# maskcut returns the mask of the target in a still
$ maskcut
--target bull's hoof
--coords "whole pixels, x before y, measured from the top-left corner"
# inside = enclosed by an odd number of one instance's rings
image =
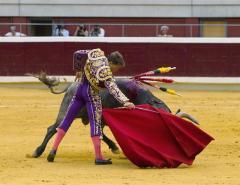
[[[41,156],[45,149],[42,149],[42,147],[38,147],[33,153],[31,157],[33,158],[37,158]]]
[[[54,162],[55,157],[56,155],[56,151],[55,150],[51,150],[47,158],[47,161],[50,162]]]
[[[37,158],[42,154],[38,154],[35,150],[31,156],[33,158]]]
[[[120,150],[117,148],[113,149],[111,149],[112,153],[116,154],[120,154]]]

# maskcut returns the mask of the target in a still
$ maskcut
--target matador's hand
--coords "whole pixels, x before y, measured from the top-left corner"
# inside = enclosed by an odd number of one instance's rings
[[[131,102],[126,102],[122,105],[126,108],[129,109],[134,109],[135,107],[135,105]]]

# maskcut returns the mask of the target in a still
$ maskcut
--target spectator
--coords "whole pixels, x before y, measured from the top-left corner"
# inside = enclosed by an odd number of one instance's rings
[[[88,36],[88,32],[86,26],[84,25],[78,25],[74,33],[74,36],[82,36],[83,37]]]
[[[157,36],[161,37],[171,37],[173,36],[168,34],[169,28],[168,26],[164,25],[160,27],[162,28],[160,29],[161,33],[161,34]]]
[[[105,30],[98,25],[94,25],[93,29],[90,31],[90,36],[93,37],[104,37],[105,35]]]
[[[55,28],[54,36],[59,36],[68,37],[69,35],[69,31],[66,29],[65,29],[64,25],[57,25],[56,30]]]
[[[10,28],[10,32],[6,33],[5,36],[8,37],[22,37],[27,35],[19,32],[16,32],[16,26],[15,25],[11,25]]]

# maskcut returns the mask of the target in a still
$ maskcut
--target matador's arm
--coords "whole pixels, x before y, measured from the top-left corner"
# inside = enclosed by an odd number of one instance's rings
[[[113,78],[110,78],[106,80],[105,79],[104,83],[110,94],[114,96],[114,98],[118,100],[118,102],[121,102],[119,103],[123,105],[127,102],[129,102],[129,100],[122,92],[118,87]]]
[[[111,71],[110,66],[107,65],[100,68],[99,69],[96,74],[96,76],[99,81],[103,81],[105,86],[108,90],[110,94],[114,96],[115,99],[123,105],[127,102],[129,102],[129,100],[122,92],[118,87],[114,79]]]

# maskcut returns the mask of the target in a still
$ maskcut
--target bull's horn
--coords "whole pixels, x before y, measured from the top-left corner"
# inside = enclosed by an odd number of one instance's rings
[[[176,113],[175,115],[181,118],[186,118],[193,122],[194,123],[199,125],[199,123],[194,117],[187,113],[183,112],[179,109]]]

